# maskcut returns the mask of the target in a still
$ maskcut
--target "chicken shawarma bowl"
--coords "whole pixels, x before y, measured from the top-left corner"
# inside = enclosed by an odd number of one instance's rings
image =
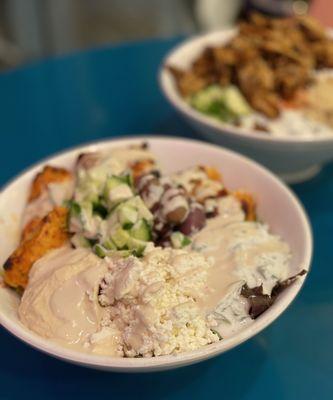
[[[274,19],[255,14],[248,20],[241,23],[238,27],[209,33],[187,40],[167,55],[160,72],[160,81],[163,92],[171,103],[188,121],[206,137],[217,143],[242,152],[259,161],[281,175],[290,182],[299,181],[310,177],[319,170],[318,165],[332,158],[333,134],[331,116],[333,108],[332,88],[332,56],[333,42],[331,32],[326,30],[316,21],[308,17],[281,19]]]

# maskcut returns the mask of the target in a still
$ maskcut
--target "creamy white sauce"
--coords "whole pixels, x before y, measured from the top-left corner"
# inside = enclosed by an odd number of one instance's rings
[[[216,197],[224,188],[222,181],[210,179],[205,172],[199,167],[193,167],[176,173],[172,175],[172,181],[177,184],[183,186],[186,190],[189,193],[199,202],[203,202],[207,199],[214,197]]]
[[[95,197],[103,190],[107,177],[113,175],[119,175],[125,172],[133,162],[144,160],[151,160],[155,163],[155,157],[148,149],[135,148],[121,147],[101,154],[95,165],[89,169],[79,168],[77,172],[78,181],[75,193],[75,199],[78,201],[82,201],[88,198]]]
[[[46,215],[52,210],[53,206],[53,204],[49,196],[47,191],[44,191],[39,197],[27,204],[23,214],[22,225],[23,227],[30,221],[35,218],[42,218]]]
[[[210,270],[205,295],[201,300],[201,306],[208,312],[213,312],[214,317],[220,320],[218,329],[223,337],[236,331],[243,325],[250,322],[247,310],[247,301],[240,296],[240,290],[243,284],[247,283],[249,287],[253,287],[263,285],[264,292],[269,294],[276,282],[287,278],[288,274],[290,253],[288,245],[278,237],[270,234],[266,226],[260,223],[244,221],[244,215],[239,202],[234,198],[230,196],[218,200],[219,216],[208,220],[207,226],[194,236],[192,248],[201,252],[206,256],[214,259],[214,265]]]
[[[172,175],[171,180],[172,178],[172,181],[184,187],[188,193],[191,193],[196,182],[201,181],[203,181],[207,179],[207,177],[204,171],[197,167],[193,167],[195,168],[190,168],[183,171],[180,171]]]
[[[47,185],[47,189],[43,191],[39,197],[32,201],[28,203],[24,211],[22,222],[22,226],[24,226],[30,221],[35,218],[42,218],[48,214],[55,206],[59,206],[63,205],[65,200],[69,200],[72,196],[74,188],[74,183],[72,179],[69,179],[63,182],[51,183]]]
[[[51,183],[47,185],[47,187],[50,198],[54,206],[59,206],[63,205],[65,201],[70,199],[72,197],[74,189],[74,181],[73,179],[69,179],[63,182]]]

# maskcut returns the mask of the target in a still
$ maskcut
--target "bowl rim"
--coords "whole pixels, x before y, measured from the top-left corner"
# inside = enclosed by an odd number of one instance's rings
[[[239,127],[220,121],[214,119],[201,113],[188,105],[178,92],[174,84],[174,79],[172,75],[167,69],[167,65],[171,64],[170,60],[186,49],[190,48],[194,45],[201,44],[203,48],[209,44],[209,40],[217,38],[221,38],[221,42],[226,37],[233,35],[237,32],[237,27],[230,28],[215,30],[201,34],[195,35],[184,40],[170,50],[164,57],[159,67],[158,74],[158,82],[162,92],[170,104],[188,117],[194,120],[198,123],[204,124],[217,130],[221,133],[254,142],[260,141],[264,143],[297,144],[317,143],[321,144],[332,143],[333,139],[333,133],[331,137],[318,137],[296,138],[292,136],[287,136],[283,137],[260,134],[257,130]],[[333,29],[327,28],[327,34],[333,38]]]
[[[163,370],[201,361],[220,354],[233,348],[260,332],[274,321],[293,301],[301,289],[307,277],[308,273],[299,278],[292,286],[286,289],[285,294],[266,312],[256,319],[255,323],[247,327],[231,337],[196,350],[175,355],[168,355],[151,358],[121,358],[90,354],[69,349],[61,345],[41,337],[5,315],[0,308],[0,323],[5,329],[28,345],[42,352],[59,359],[84,366],[121,372],[138,372]],[[7,189],[18,180],[31,173],[37,168],[48,162],[53,162],[55,158],[76,153],[82,151],[90,150],[94,147],[114,146],[138,143],[146,141],[153,142],[170,141],[183,144],[187,143],[205,147],[222,153],[227,153],[242,162],[252,165],[258,173],[266,175],[281,190],[288,196],[300,218],[305,237],[304,254],[304,269],[310,272],[313,249],[313,238],[310,223],[304,208],[293,192],[280,179],[267,169],[258,163],[243,155],[225,148],[199,140],[169,136],[134,135],[120,138],[113,138],[105,140],[86,142],[60,151],[52,154],[35,163],[18,174],[2,187],[0,191],[1,197]]]

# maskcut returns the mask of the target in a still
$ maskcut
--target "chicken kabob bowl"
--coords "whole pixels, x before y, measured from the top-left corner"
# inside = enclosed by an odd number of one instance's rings
[[[321,166],[333,159],[333,131],[331,117],[333,106],[333,100],[331,95],[333,58],[332,32],[325,30],[312,20],[272,20],[256,15],[250,23],[244,23],[240,27],[203,34],[183,42],[167,55],[161,67],[159,75],[160,86],[164,95],[177,112],[204,138],[212,142],[240,152],[263,164],[289,183],[296,183],[310,178],[320,171]],[[298,52],[292,50],[294,45]]]
[[[230,193],[240,188],[253,194],[257,207],[258,222],[252,222],[247,225],[254,229],[264,220],[273,236],[273,246],[280,243],[279,236],[284,241],[283,249],[290,249],[287,277],[298,275],[297,278],[288,279],[275,286],[274,301],[267,307],[255,312],[253,307],[251,323],[224,338],[215,338],[211,343],[191,351],[178,352],[174,354],[143,357],[132,356],[128,353],[127,357],[117,357],[85,351],[79,351],[36,333],[39,327],[33,326],[30,330],[21,314],[28,316],[32,309],[22,309],[18,312],[21,300],[21,295],[3,283],[0,289],[0,322],[3,327],[23,342],[51,356],[83,366],[111,371],[128,372],[156,371],[170,369],[195,363],[218,355],[236,346],[260,332],[278,317],[291,303],[301,288],[310,266],[312,251],[312,236],[308,220],[302,206],[290,190],[270,172],[258,164],[243,156],[217,146],[197,141],[167,137],[142,137],[119,140],[111,140],[78,147],[53,156],[37,164],[13,180],[3,188],[0,197],[0,210],[2,217],[0,228],[0,237],[1,241],[0,260],[6,267],[4,278],[13,288],[20,281],[29,295],[24,293],[25,299],[29,300],[34,312],[38,312],[38,304],[32,299],[47,296],[50,286],[42,286],[41,292],[33,293],[34,284],[44,272],[40,267],[47,268],[47,263],[53,256],[47,255],[32,266],[30,277],[31,281],[27,286],[21,275],[10,275],[11,269],[16,262],[11,255],[20,241],[21,222],[32,181],[41,170],[46,171],[45,166],[52,165],[55,172],[57,168],[72,170],[79,155],[83,153],[113,151],[120,147],[141,145],[144,141],[159,161],[162,170],[168,175],[192,167],[194,160],[197,165],[214,165],[215,170],[223,174],[223,183]],[[62,306],[66,296],[69,295],[65,313],[73,309],[76,293],[68,293],[68,287],[62,285],[60,298],[54,299]],[[93,251],[87,256],[86,264],[96,259],[102,264],[106,258],[98,258],[100,248],[95,243]],[[89,270],[87,275],[80,275],[80,279],[74,282],[85,286],[91,277]],[[76,254],[89,251],[88,249],[56,250]],[[57,286],[64,275],[56,272],[56,280],[52,280]],[[184,254],[184,250],[165,250],[171,254]],[[245,287],[243,296],[247,296],[251,288]],[[35,228],[23,233],[33,236]],[[128,263],[125,257],[118,266]],[[60,258],[59,272],[63,265],[63,259]],[[84,161],[89,164],[93,159],[88,157]],[[43,221],[47,224],[51,222],[49,218]],[[265,229],[260,231],[267,238]],[[101,294],[107,299],[107,291]],[[59,335],[65,331],[60,327]],[[185,274],[184,279],[192,278]],[[130,257],[137,263],[141,261]],[[249,220],[254,218],[249,213]],[[265,295],[266,300],[272,297]],[[18,265],[19,271],[22,266]],[[251,296],[256,297],[252,292]]]

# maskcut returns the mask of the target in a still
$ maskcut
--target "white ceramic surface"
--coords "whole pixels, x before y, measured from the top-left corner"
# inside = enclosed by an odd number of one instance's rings
[[[309,269],[312,252],[312,236],[308,220],[301,205],[289,189],[278,179],[263,167],[245,157],[219,147],[201,142],[174,138],[151,137],[137,138],[101,142],[76,148],[54,156],[34,166],[8,184],[0,194],[0,243],[0,266],[18,243],[20,216],[25,204],[30,183],[35,174],[46,163],[58,166],[71,167],[77,155],[83,151],[111,148],[115,146],[133,144],[144,140],[149,142],[152,150],[157,156],[165,170],[169,172],[200,164],[215,165],[222,173],[226,186],[231,189],[242,188],[255,194],[258,205],[258,213],[260,218],[268,223],[274,233],[281,235],[289,244],[292,250],[291,275],[303,269]],[[4,287],[0,287],[0,323],[10,332],[28,344],[44,352],[61,359],[82,365],[100,369],[128,372],[164,370],[197,362],[217,355],[236,346],[259,332],[279,316],[292,301],[301,288],[305,277],[302,277],[284,292],[270,309],[261,316],[251,325],[230,338],[195,351],[174,356],[165,356],[147,359],[122,359],[85,354],[66,349],[31,332],[20,323],[17,314],[19,299],[16,293]]]
[[[207,46],[225,43],[236,33],[235,28],[206,34],[188,40],[170,52],[166,57],[161,67],[159,78],[163,93],[176,110],[204,137],[213,142],[240,152],[258,161],[277,173],[285,180],[290,183],[298,182],[308,179],[320,170],[319,165],[333,159],[333,138],[313,138],[300,139],[289,137],[273,137],[257,131],[236,127],[230,124],[222,123],[195,110],[187,104],[179,94],[172,76],[165,66],[170,65],[182,68],[188,68],[192,62]]]

